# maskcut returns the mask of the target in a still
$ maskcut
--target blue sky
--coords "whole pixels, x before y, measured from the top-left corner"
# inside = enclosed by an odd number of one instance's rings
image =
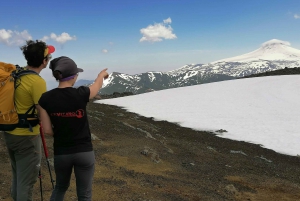
[[[254,0],[250,1],[238,0],[112,0],[82,1],[76,0],[63,2],[58,0],[46,1],[20,1],[11,0],[1,4],[0,21],[0,49],[1,61],[23,65],[27,65],[19,48],[26,39],[42,39],[57,48],[52,57],[68,56],[74,60],[79,66],[85,70],[81,75],[81,79],[94,79],[96,74],[103,68],[108,68],[108,72],[118,72],[130,74],[135,74],[150,71],[168,71],[179,68],[186,64],[197,63],[206,63],[250,52],[260,47],[262,43],[272,39],[277,39],[290,42],[292,47],[300,49],[299,35],[300,31],[300,5],[299,0]],[[48,68],[41,73],[47,79],[52,79]]]

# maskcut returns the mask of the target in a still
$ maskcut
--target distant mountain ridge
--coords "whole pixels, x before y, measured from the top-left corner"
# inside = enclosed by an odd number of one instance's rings
[[[213,82],[228,80],[266,72],[286,68],[291,68],[300,67],[300,50],[290,47],[289,43],[285,41],[281,41],[276,39],[273,39],[262,44],[260,48],[252,52],[238,56],[220,60],[206,64],[190,64],[168,72],[148,72],[134,75],[130,75],[114,72],[104,82],[103,88],[101,89],[100,94],[111,94],[115,92],[121,93],[126,92],[131,92],[135,94],[143,93],[156,90],[161,90],[171,88],[180,87]],[[85,81],[85,86],[90,84],[94,81]],[[75,86],[79,86],[77,82]]]
[[[215,73],[220,74],[236,77],[240,77],[247,76],[253,74],[263,73],[263,72],[276,70],[286,68],[284,67],[290,68],[299,67],[300,65],[300,59],[298,60],[292,61],[286,60],[288,61],[280,60],[261,60],[246,62],[221,62],[202,65],[202,66],[198,68],[198,71],[203,72]]]
[[[109,80],[105,84],[101,90],[100,94],[110,94],[114,92],[120,92],[118,93],[127,92],[131,92],[135,94],[143,93],[153,91],[166,89],[187,86],[199,84],[219,81],[224,80],[234,79],[233,77],[225,75],[214,74],[208,73],[202,73],[198,71],[192,70],[186,71],[161,73],[163,72],[149,72],[136,75],[128,75],[119,73],[115,73],[115,72],[111,74]]]
[[[94,81],[90,80],[85,80],[81,79],[76,82],[76,86],[83,86],[92,84]]]

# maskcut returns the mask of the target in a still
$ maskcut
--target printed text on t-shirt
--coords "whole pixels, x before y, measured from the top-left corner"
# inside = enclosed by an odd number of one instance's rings
[[[80,109],[75,112],[58,112],[49,114],[52,116],[63,117],[73,117],[82,118],[84,115],[84,110],[82,109]]]

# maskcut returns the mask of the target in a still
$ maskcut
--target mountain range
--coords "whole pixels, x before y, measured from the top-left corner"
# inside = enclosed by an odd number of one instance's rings
[[[300,67],[300,50],[291,47],[288,42],[275,39],[272,39],[262,44],[260,48],[249,53],[225,59],[220,60],[206,64],[190,64],[168,72],[147,72],[135,75],[131,75],[115,72],[111,73],[108,79],[104,81],[103,87],[99,93],[100,94],[111,94],[115,92],[123,93],[124,92],[131,92],[135,94],[143,93],[153,91],[186,86],[234,79],[260,73],[286,68]],[[87,80],[79,80],[74,86],[88,85],[94,82],[93,81]]]

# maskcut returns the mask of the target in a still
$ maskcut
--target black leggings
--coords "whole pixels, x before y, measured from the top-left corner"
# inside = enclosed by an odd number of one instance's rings
[[[63,155],[54,155],[54,164],[56,176],[56,183],[55,188],[52,193],[50,201],[63,201],[66,192],[70,184],[70,180],[73,168],[74,166],[74,171],[76,178],[76,185],[78,201],[92,201],[92,182],[94,171],[95,158],[94,151],[89,152],[82,152],[73,154]]]

